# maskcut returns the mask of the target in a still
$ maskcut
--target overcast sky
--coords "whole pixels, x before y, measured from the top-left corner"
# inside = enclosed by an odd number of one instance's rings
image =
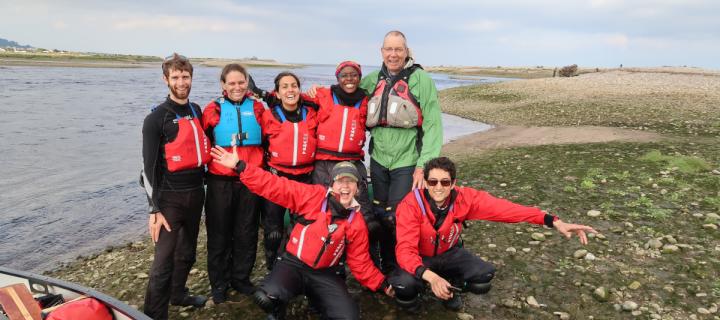
[[[334,64],[342,60],[352,59],[364,64],[379,65],[381,40],[387,31],[397,29],[405,33],[419,63],[427,65],[530,66],[561,66],[575,63],[583,67],[644,66],[693,66],[720,69],[720,0],[585,0],[423,1],[419,0],[353,1],[277,1],[187,0],[165,1],[133,0],[94,1],[88,0],[0,0],[0,37],[37,47],[68,50],[165,56],[175,51],[193,57],[215,57],[238,58],[255,56],[289,62]]]

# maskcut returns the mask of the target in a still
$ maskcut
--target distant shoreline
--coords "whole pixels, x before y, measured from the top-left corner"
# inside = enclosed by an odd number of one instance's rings
[[[0,66],[32,66],[55,67],[78,67],[101,68],[153,68],[158,66],[162,61],[159,57],[141,56],[117,55],[97,55],[75,54],[23,54],[2,52],[0,55]],[[278,62],[273,60],[257,59],[190,58],[191,62],[196,65],[211,67],[222,67],[227,64],[232,63],[238,63],[245,66],[254,67],[295,68],[300,68],[306,66],[302,64],[294,64]]]

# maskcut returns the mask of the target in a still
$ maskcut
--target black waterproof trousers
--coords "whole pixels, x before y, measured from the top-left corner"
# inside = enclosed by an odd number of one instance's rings
[[[248,190],[246,186],[235,177],[226,177],[210,175],[207,180],[207,198],[205,206],[207,237],[207,264],[210,283],[213,291],[224,291],[229,285],[238,288],[250,285],[250,277],[256,257],[259,222],[259,197]]]
[[[377,232],[371,232],[370,237],[370,252],[377,263],[379,249],[380,267],[383,273],[387,274],[396,268],[395,247],[396,243],[395,230],[395,210],[398,203],[411,191],[413,175],[415,167],[413,166],[398,168],[390,170],[371,159],[370,171],[373,188],[373,208],[377,219],[381,222],[381,226]]]
[[[422,257],[423,265],[443,278],[455,287],[464,288],[465,283],[485,283],[490,281],[493,277],[496,269],[493,265],[483,260],[467,250],[456,246],[445,252],[434,257]],[[407,272],[398,267],[389,278],[388,281],[395,290],[396,298],[403,301],[413,301],[425,288],[425,281]]]
[[[161,229],[158,241],[155,245],[154,260],[151,269],[144,304],[144,313],[154,319],[168,319],[168,305],[171,300],[177,301],[182,299],[186,293],[185,286],[189,273],[195,261],[198,234],[205,193],[203,188],[191,191],[183,192],[161,191],[159,198],[159,206],[163,215],[170,225],[171,232]]]
[[[359,308],[349,293],[344,279],[339,275],[336,267],[320,269],[313,269],[289,253],[283,253],[271,272],[265,280],[260,289],[279,303],[284,306],[294,297],[301,294],[306,295],[320,314],[322,319],[359,319]]]

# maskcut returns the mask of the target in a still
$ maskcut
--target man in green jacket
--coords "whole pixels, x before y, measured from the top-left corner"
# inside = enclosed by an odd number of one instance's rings
[[[413,188],[424,188],[423,169],[425,162],[439,156],[443,139],[441,113],[435,84],[430,77],[412,58],[403,33],[399,31],[390,31],[385,36],[381,50],[383,61],[381,70],[370,73],[361,80],[360,87],[366,91],[371,98],[368,104],[367,126],[371,133],[370,151],[371,159],[370,169],[373,188],[373,210],[381,223],[375,221],[367,223],[371,238],[371,251],[379,245],[380,264],[384,273],[395,269],[395,207],[404,196]],[[377,252],[371,252],[377,260]]]

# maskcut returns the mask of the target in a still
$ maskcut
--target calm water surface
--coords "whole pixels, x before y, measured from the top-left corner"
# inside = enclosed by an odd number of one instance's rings
[[[141,162],[141,122],[152,106],[162,102],[168,91],[162,80],[160,68],[82,68],[0,67],[0,167],[0,265],[23,270],[40,271],[50,269],[79,255],[89,254],[110,246],[120,245],[146,236],[147,206],[143,191],[137,183]],[[202,106],[219,94],[219,68],[197,67],[190,99]],[[443,114],[446,142],[459,136],[487,129],[487,125]],[[314,83],[325,85],[334,83],[334,66],[317,65],[294,70],[300,77],[304,86]],[[501,80],[490,78],[466,79],[451,79],[445,75],[433,75],[438,89]],[[260,87],[271,89],[273,77],[281,70],[272,68],[251,68],[251,73]],[[370,72],[373,68],[364,68],[364,73]]]

